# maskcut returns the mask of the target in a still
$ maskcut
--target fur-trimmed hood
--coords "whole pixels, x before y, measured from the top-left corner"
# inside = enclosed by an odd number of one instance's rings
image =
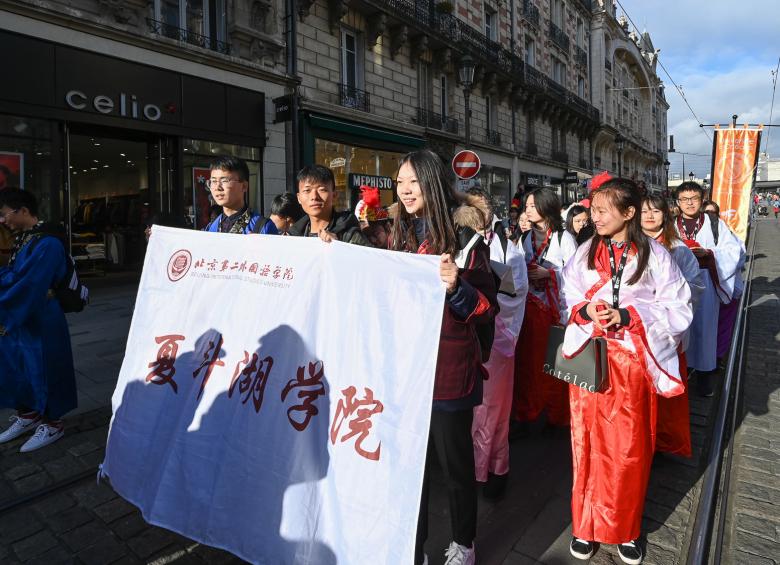
[[[490,224],[492,220],[492,212],[482,197],[469,194],[463,194],[461,203],[453,212],[453,220],[457,227],[467,227],[477,232],[481,232],[485,229],[485,225]]]

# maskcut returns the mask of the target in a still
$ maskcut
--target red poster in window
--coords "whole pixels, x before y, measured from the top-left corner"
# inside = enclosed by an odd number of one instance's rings
[[[206,182],[210,177],[210,168],[192,167],[193,200],[195,220],[195,229],[203,229],[210,221],[209,213],[212,203]]]
[[[13,187],[24,188],[24,156],[22,153],[8,152],[0,152],[0,189],[8,187]]]

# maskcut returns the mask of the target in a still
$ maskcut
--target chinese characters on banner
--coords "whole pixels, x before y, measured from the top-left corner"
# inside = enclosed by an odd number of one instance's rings
[[[444,294],[438,274],[438,258],[385,252],[313,239],[205,233],[157,227],[150,241],[122,369],[113,399],[114,411],[103,469],[117,492],[140,508],[146,520],[212,546],[222,547],[253,563],[338,564],[374,562],[392,564],[412,562]]]
[[[746,240],[750,209],[751,195],[758,159],[758,150],[760,143],[761,130],[744,128],[715,129],[715,152],[713,164],[711,199],[719,205],[721,212],[721,218],[742,241]]]

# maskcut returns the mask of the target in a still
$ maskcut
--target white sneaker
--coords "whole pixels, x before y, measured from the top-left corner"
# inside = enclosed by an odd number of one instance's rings
[[[33,451],[50,444],[61,438],[64,434],[64,429],[46,424],[40,424],[37,428],[33,436],[25,443],[21,447],[20,452],[28,452]]]
[[[446,560],[444,565],[475,565],[475,553],[474,546],[468,547],[463,546],[453,541],[445,552]]]
[[[0,434],[0,443],[4,443],[12,440],[20,436],[34,428],[41,420],[40,416],[33,418],[23,418],[16,415],[9,416],[9,421],[13,421],[12,425]]]

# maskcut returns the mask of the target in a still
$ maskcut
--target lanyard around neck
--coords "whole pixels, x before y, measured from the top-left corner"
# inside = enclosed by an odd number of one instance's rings
[[[609,260],[611,275],[613,309],[619,309],[619,293],[622,282],[622,277],[630,250],[630,245],[628,242],[622,253],[619,265],[616,266],[616,260],[612,242],[608,240],[604,243],[607,245],[609,253]]]

